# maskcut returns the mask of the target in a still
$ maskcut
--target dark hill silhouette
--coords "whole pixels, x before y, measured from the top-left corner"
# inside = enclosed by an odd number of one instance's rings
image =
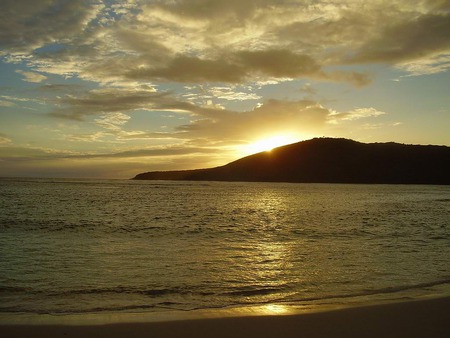
[[[440,146],[407,145],[395,143],[373,143],[367,144],[346,139],[316,138],[311,140],[305,141],[276,148],[269,152],[263,152],[248,156],[223,166],[206,169],[175,171],[161,171],[138,174],[134,179],[141,180],[187,180],[210,181],[289,182],[318,183],[370,183],[403,184],[450,184],[450,147]]]

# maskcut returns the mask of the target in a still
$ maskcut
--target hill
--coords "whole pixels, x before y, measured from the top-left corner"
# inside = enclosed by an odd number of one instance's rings
[[[276,148],[269,152],[263,152],[248,156],[220,167],[205,169],[174,171],[160,171],[143,173],[135,176],[135,180],[186,180],[209,181],[289,182],[316,183],[368,183],[403,184],[450,184],[450,147],[429,145],[409,145],[394,143],[362,143],[346,139],[322,138],[317,138]]]

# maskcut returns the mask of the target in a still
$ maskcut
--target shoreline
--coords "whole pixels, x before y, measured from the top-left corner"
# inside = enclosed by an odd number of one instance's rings
[[[395,303],[399,303],[440,299],[450,299],[450,282],[446,279],[435,282],[423,283],[403,288],[392,288],[374,293],[347,295],[342,295],[313,299],[293,300],[289,301],[281,300],[261,304],[227,305],[220,307],[188,309],[164,308],[149,311],[142,309],[123,311],[110,310],[95,312],[49,312],[45,313],[31,312],[0,312],[0,338],[2,333],[1,329],[8,326],[94,326],[116,324],[152,323],[224,318],[247,317],[282,316],[310,314],[322,312],[329,312],[337,310],[387,305]]]
[[[0,323],[0,335],[7,338],[38,337],[108,337],[112,338],[127,337],[209,337],[287,337],[446,337],[450,336],[450,296],[438,298],[431,298],[342,307],[297,308],[297,312],[284,312],[276,313],[277,305],[273,305],[273,313],[267,315],[263,312],[251,311],[234,312],[234,315],[213,311],[206,315],[189,318],[175,318],[171,320],[152,321],[136,314],[134,319],[125,316],[124,321],[112,321],[105,323],[84,321],[80,316],[81,321],[70,324],[56,321],[52,325],[48,322],[30,324],[25,322],[9,323]]]

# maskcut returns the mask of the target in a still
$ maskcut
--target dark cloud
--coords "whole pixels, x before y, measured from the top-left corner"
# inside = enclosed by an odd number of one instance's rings
[[[86,116],[104,113],[108,113],[126,111],[132,111],[138,109],[151,109],[155,108],[162,109],[183,109],[184,105],[170,97],[169,93],[160,93],[141,91],[131,91],[116,89],[108,90],[94,90],[78,96],[74,95],[67,95],[61,98],[56,102],[59,108],[50,113],[51,116],[77,120],[81,120]]]
[[[449,1],[439,0],[418,1],[415,5],[404,0],[390,3],[374,1],[360,6],[352,2],[310,2],[286,0],[196,0],[137,2],[121,2],[120,14],[111,14],[118,3],[80,0],[68,1],[46,0],[39,1],[29,0],[3,0],[0,6],[0,42],[2,53],[13,59],[22,53],[31,70],[68,76],[73,75],[104,84],[134,81],[171,81],[185,83],[213,82],[242,83],[260,78],[307,78],[349,82],[357,86],[368,84],[369,78],[366,74],[352,73],[325,73],[320,69],[329,65],[376,62],[395,63],[425,58],[434,53],[449,52]]]
[[[334,8],[334,15],[328,18],[319,15],[313,20],[300,20],[287,23],[276,28],[273,32],[278,39],[285,41],[291,50],[303,49],[308,51],[309,55],[324,66],[332,65],[353,64],[382,63],[395,65],[410,61],[434,63],[431,58],[437,54],[448,55],[450,51],[450,13],[448,1],[428,1],[406,2],[396,1],[391,3],[371,2],[358,8],[349,4]],[[352,79],[361,84],[367,83],[369,78],[365,74],[365,79],[358,79],[350,74],[343,76],[335,76],[334,80],[341,80]],[[327,77],[333,81],[332,76]]]
[[[15,51],[31,51],[46,44],[69,39],[80,34],[86,27],[89,17],[93,15],[94,6],[87,1],[79,0],[68,1],[48,0],[2,0],[0,7],[0,45],[6,50],[11,49]]]
[[[121,45],[124,50],[129,50],[139,54],[138,58],[141,62],[150,61],[154,65],[163,65],[173,54],[172,50],[165,46],[158,35],[152,32],[152,30],[146,31],[133,30],[129,28],[119,27],[114,31],[114,36]]]
[[[293,78],[317,74],[320,70],[321,67],[310,57],[306,55],[298,54],[292,52],[288,50],[281,50],[271,49],[273,50],[255,51],[244,51],[237,53],[238,58],[240,59],[244,66],[244,68],[256,73],[277,78],[288,77]]]
[[[419,59],[432,54],[449,52],[450,48],[450,13],[441,15],[437,14],[423,15],[413,19],[390,25],[386,25],[381,31],[379,36],[368,41],[364,44],[352,59],[351,61],[356,63],[365,62],[374,62],[395,63]]]
[[[370,73],[365,73],[349,71],[332,71],[327,73],[323,73],[323,78],[330,81],[341,82],[346,82],[351,84],[356,87],[362,87],[371,83],[373,77]]]
[[[376,11],[368,13],[360,10],[354,11],[339,9],[336,18],[328,19],[320,16],[313,20],[302,20],[290,22],[275,28],[273,32],[278,40],[283,41],[293,50],[302,49],[307,50],[323,62],[328,63],[338,62],[341,55],[347,53],[357,47],[364,41],[377,31],[376,25],[379,24],[378,18],[380,14]]]
[[[203,82],[227,82],[236,83],[242,81],[245,77],[245,70],[238,64],[229,63],[229,60],[203,60],[197,57],[179,56],[171,60],[167,66],[157,69],[137,69],[128,73],[127,76],[132,79],[160,80],[165,81],[172,81],[188,83]]]
[[[192,103],[178,100],[169,92],[155,92],[132,90],[127,90],[119,88],[112,89],[94,90],[77,94],[73,93],[57,99],[54,103],[59,107],[50,113],[50,116],[72,120],[82,121],[85,117],[93,115],[109,115],[112,119],[118,112],[131,112],[135,110],[160,111],[171,111],[181,113],[189,113],[208,117],[222,114],[224,110],[214,108],[197,106]],[[160,134],[154,134],[156,138],[167,138],[162,133]],[[130,135],[129,138],[140,138],[139,134]],[[149,138],[148,135],[143,138]]]
[[[250,16],[258,7],[266,5],[269,1],[273,3],[275,1],[248,0],[244,1],[240,0],[180,0],[182,1],[170,2],[161,2],[160,7],[165,9],[180,16],[189,17],[200,19],[230,19],[230,17],[241,20]]]
[[[450,12],[450,2],[447,0],[426,0],[425,2],[429,7],[431,10],[436,11],[441,11],[445,13],[446,12]]]
[[[297,54],[285,49],[271,49],[258,51],[243,51],[226,54],[220,59],[203,59],[196,57],[178,56],[171,60],[164,68],[142,68],[131,71],[127,75],[130,79],[169,81],[189,83],[215,82],[238,83],[255,80],[259,78],[287,78],[310,77],[326,80],[342,80],[361,85],[367,83],[369,79],[360,74],[340,72],[340,74],[328,74],[323,72],[320,65],[313,59],[307,55]]]

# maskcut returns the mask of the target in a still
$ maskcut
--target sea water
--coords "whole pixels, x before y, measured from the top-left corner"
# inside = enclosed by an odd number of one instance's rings
[[[33,313],[70,314],[112,312],[152,312],[282,304],[299,305],[314,302],[325,303],[333,299],[345,300],[357,296],[372,299],[388,294],[395,295],[408,290],[415,295],[437,286],[450,284],[450,186],[310,184],[141,181],[111,180],[23,179],[0,179],[0,313]]]

